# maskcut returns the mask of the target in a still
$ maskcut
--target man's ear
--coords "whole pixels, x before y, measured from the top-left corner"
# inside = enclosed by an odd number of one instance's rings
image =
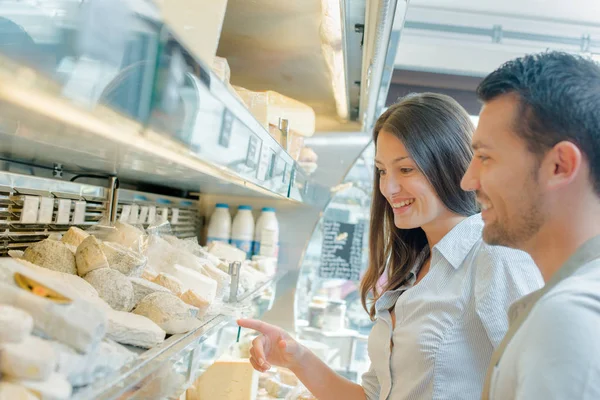
[[[562,141],[555,145],[552,149],[548,151],[543,160],[541,168],[543,169],[545,177],[545,185],[550,189],[554,189],[568,185],[575,180],[582,168],[583,156],[582,152],[574,143],[567,141]]]

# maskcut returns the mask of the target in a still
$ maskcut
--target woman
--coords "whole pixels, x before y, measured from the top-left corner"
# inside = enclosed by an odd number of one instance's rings
[[[460,190],[460,181],[472,157],[470,142],[473,126],[467,113],[456,101],[444,95],[425,93],[406,97],[392,106],[379,118],[374,129],[376,175],[371,212],[369,268],[361,283],[362,302],[375,324],[369,338],[370,369],[363,377],[361,386],[337,375],[312,353],[279,328],[256,321],[241,320],[239,325],[255,329],[263,334],[253,341],[250,361],[257,370],[264,371],[274,365],[289,367],[319,400],[338,399],[479,399],[489,358],[507,330],[507,309],[512,302],[542,286],[542,279],[534,263],[525,253],[501,247],[489,247],[481,239],[483,225],[473,193]],[[382,275],[387,278],[382,291],[377,285]],[[371,295],[377,301],[367,302]]]

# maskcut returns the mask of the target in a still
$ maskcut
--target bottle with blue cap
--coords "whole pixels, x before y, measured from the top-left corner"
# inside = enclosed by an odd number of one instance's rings
[[[257,222],[255,231],[253,249],[253,255],[277,258],[279,250],[279,227],[274,208],[268,207],[264,207]]]
[[[210,219],[207,235],[207,245],[213,242],[218,242],[229,243],[231,236],[232,222],[228,204],[218,203]]]
[[[251,206],[245,205],[240,205],[233,222],[231,233],[231,244],[245,252],[248,258],[250,258],[252,253],[252,245],[254,234],[254,220]]]

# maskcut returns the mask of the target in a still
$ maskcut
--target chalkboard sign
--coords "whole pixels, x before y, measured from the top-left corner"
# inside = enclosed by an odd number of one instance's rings
[[[365,227],[365,223],[352,224],[339,222],[331,220],[323,220],[323,236],[322,251],[319,272],[319,277],[334,279],[342,279],[356,281],[360,280],[360,273],[362,269],[362,261],[363,239]]]

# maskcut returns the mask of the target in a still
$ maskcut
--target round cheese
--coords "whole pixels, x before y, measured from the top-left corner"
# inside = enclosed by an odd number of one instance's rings
[[[100,242],[93,236],[89,236],[78,246],[75,257],[76,259],[77,271],[80,276],[84,276],[94,270],[109,267],[109,264],[106,256],[102,250]]]
[[[23,259],[32,263],[48,269],[60,272],[72,274],[76,274],[77,270],[75,258],[73,254],[64,243],[58,241],[48,240],[44,240],[33,244],[26,249],[23,255]]]
[[[83,278],[97,290],[100,297],[104,300],[114,309],[118,311],[130,311],[134,306],[134,290],[132,284],[126,276],[115,270],[108,268],[102,268],[91,271]]]
[[[174,295],[170,293],[160,292],[155,292],[145,297],[137,306],[133,311],[133,313],[144,316],[155,322],[159,326],[168,334],[185,333],[199,326],[200,322],[197,318],[199,310],[195,307],[190,306]]]

